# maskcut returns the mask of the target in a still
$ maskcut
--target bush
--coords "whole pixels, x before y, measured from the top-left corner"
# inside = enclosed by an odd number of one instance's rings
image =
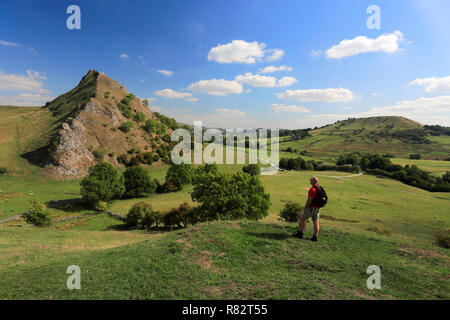
[[[125,154],[120,154],[122,155],[117,156],[117,161],[122,164],[127,165],[128,165],[128,156]]]
[[[138,202],[132,206],[127,215],[125,220],[128,227],[134,227],[140,229],[150,228],[158,225],[161,215],[159,212],[153,210],[151,206],[148,202]]]
[[[138,158],[136,157],[132,157],[129,162],[128,165],[131,166],[139,166],[140,164],[140,162]]]
[[[27,208],[27,212],[23,214],[23,218],[24,218],[26,222],[32,224],[36,226],[47,226],[51,224],[51,220],[50,215],[46,207],[46,205],[38,200],[32,200],[34,201],[30,201]]]
[[[181,190],[183,186],[190,183],[192,179],[192,171],[193,173],[192,167],[190,164],[186,164],[182,163],[178,165],[174,164],[170,166],[166,174],[166,181],[168,181],[172,182],[177,189],[177,190]]]
[[[104,97],[105,99],[109,99],[110,95],[110,91],[109,93],[108,91],[104,93]]]
[[[437,245],[444,248],[450,248],[450,229],[445,229],[441,230],[438,230],[435,234],[435,240]]]
[[[130,132],[131,128],[133,128],[133,123],[131,122],[126,122],[122,124],[119,128],[122,132],[126,133]]]
[[[298,222],[298,218],[299,214],[303,211],[304,207],[300,204],[296,202],[288,202],[288,204],[287,202],[281,211],[280,211],[279,215],[282,221],[289,222]]]
[[[209,173],[196,175],[193,180],[194,189],[191,195],[192,200],[200,203],[199,209],[201,214],[207,220],[239,219],[244,218],[256,220],[268,215],[268,211],[270,204],[270,195],[265,193],[261,182],[257,176],[251,176],[242,172],[238,172],[232,175],[227,175],[220,172],[216,174]]]
[[[133,115],[131,110],[129,109],[124,109],[122,112],[122,113],[126,118],[131,119]]]
[[[174,183],[170,181],[167,181],[162,185],[159,184],[157,187],[157,193],[166,193],[175,192],[179,190],[174,184]]]
[[[120,198],[125,191],[124,180],[123,176],[110,164],[105,162],[102,162],[89,169],[89,174],[81,182],[81,193],[83,198],[88,205],[92,207],[98,202],[101,201],[107,202],[115,198]]]
[[[205,164],[200,166],[195,169],[195,175],[207,174],[210,173],[214,175],[219,173],[219,169],[216,163],[208,164],[207,163]]]
[[[103,201],[98,201],[100,202],[95,203],[93,207],[93,209],[94,211],[99,213],[106,212],[108,208],[108,203]]]
[[[261,172],[260,166],[257,164],[250,164],[248,165],[243,167],[242,170],[244,172],[249,174],[253,176],[259,176]]]
[[[97,162],[102,162],[104,158],[104,157],[107,152],[104,148],[99,148],[94,151],[93,150],[93,154]]]
[[[151,178],[147,171],[144,168],[136,166],[138,167],[131,167],[127,168],[123,174],[124,178],[125,191],[124,196],[129,198],[144,197],[148,196],[156,192],[156,186],[154,182]]]
[[[4,167],[0,167],[0,174],[4,174],[8,173],[8,169]]]
[[[144,129],[147,133],[155,133],[157,131],[158,123],[157,121],[152,119],[149,119],[145,122]]]
[[[148,164],[152,164],[153,160],[152,158],[153,154],[150,152],[145,152],[143,155],[144,158],[146,163]]]
[[[171,142],[171,136],[167,134],[164,134],[161,138],[164,142],[169,143]]]
[[[162,215],[161,219],[164,225],[169,228],[177,227],[181,228],[182,227],[186,227],[189,225],[196,224],[202,220],[199,214],[199,210],[195,207],[191,207],[188,203],[184,202],[179,207],[173,208],[166,213]]]
[[[139,122],[143,122],[144,121],[146,117],[144,113],[142,112],[137,112],[134,118],[135,118],[135,120]]]

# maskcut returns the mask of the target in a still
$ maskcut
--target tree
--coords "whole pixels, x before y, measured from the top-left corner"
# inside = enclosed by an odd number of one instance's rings
[[[268,215],[268,211],[270,204],[270,195],[265,193],[261,182],[257,176],[251,176],[242,172],[238,172],[233,175],[227,175],[219,172],[217,173],[208,173],[200,174],[194,177],[193,182],[194,189],[191,195],[192,200],[200,203],[199,210],[200,214],[207,220],[239,219],[244,218],[256,220]]]
[[[248,165],[243,167],[242,170],[244,172],[249,174],[253,176],[257,176],[260,175],[261,171],[260,166],[257,164],[250,164]]]
[[[169,168],[166,174],[166,181],[169,181],[173,183],[178,190],[182,189],[183,185],[189,184],[191,182],[193,170],[192,171],[192,166],[189,164],[182,163],[178,165],[176,164],[172,164]]]
[[[144,99],[143,101],[143,105],[147,107],[149,106],[149,100],[148,99]]]
[[[81,182],[81,193],[83,198],[89,206],[93,207],[98,201],[102,201],[107,202],[115,198],[120,198],[125,191],[124,180],[123,176],[110,164],[105,162],[102,162],[89,169],[89,174]]]
[[[123,174],[124,178],[125,191],[124,196],[130,198],[145,197],[156,192],[156,184],[152,181],[150,176],[144,168],[136,166],[134,166],[126,169]]]

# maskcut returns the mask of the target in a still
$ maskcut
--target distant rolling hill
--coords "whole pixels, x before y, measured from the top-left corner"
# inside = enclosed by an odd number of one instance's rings
[[[299,151],[306,151],[317,156],[325,156],[332,157],[338,154],[356,151],[376,153],[387,153],[392,154],[398,157],[408,158],[410,154],[420,153],[423,159],[446,159],[450,157],[450,136],[446,135],[433,135],[421,124],[417,122],[403,117],[393,116],[382,116],[384,117],[352,118],[314,129],[309,131],[309,136],[299,140],[290,141],[290,137],[285,137],[280,145],[280,149],[285,149],[290,147]]]

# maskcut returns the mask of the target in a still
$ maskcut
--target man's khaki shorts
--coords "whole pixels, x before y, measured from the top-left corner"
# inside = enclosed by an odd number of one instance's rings
[[[311,208],[304,209],[303,213],[299,216],[306,220],[311,217],[313,222],[317,221],[319,219],[320,213],[320,208],[314,207],[309,207]]]

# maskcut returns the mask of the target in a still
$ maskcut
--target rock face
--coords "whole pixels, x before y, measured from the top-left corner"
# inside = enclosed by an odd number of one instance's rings
[[[95,162],[95,158],[91,152],[85,147],[87,141],[86,134],[86,127],[77,119],[73,119],[68,123],[63,123],[61,128],[58,132],[59,142],[52,155],[53,156],[54,164],[52,170],[54,174],[62,176],[82,176],[87,174],[88,168]]]
[[[77,178],[85,176],[91,166],[95,165],[97,161],[105,161],[117,166],[122,165],[116,160],[119,155],[129,154],[130,146],[134,150],[142,150],[154,154],[162,143],[156,133],[150,134],[142,129],[144,123],[137,120],[135,116],[137,112],[143,113],[146,119],[152,119],[160,123],[159,118],[154,116],[153,112],[138,99],[133,96],[126,106],[132,114],[132,118],[126,118],[119,108],[124,108],[123,101],[129,94],[126,88],[121,84],[92,69],[82,80],[79,85],[68,93],[59,97],[50,103],[49,109],[58,114],[60,108],[65,108],[67,116],[57,131],[56,136],[52,143],[50,158],[47,167],[52,176],[67,178]],[[122,132],[119,128],[124,122],[133,122],[133,127],[130,132]],[[67,105],[74,105],[68,112]],[[166,133],[171,133],[168,128]]]

